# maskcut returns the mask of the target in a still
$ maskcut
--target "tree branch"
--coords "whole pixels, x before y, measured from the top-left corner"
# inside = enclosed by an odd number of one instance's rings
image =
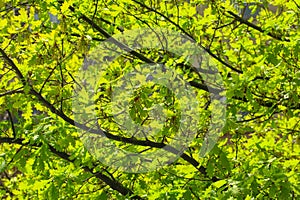
[[[17,93],[21,94],[19,93],[24,93],[24,91],[19,89],[17,89],[15,90],[7,91],[7,92],[0,94],[0,98],[8,95],[19,94]]]
[[[96,177],[104,182],[108,185],[113,189],[117,191],[123,195],[133,195],[134,193],[129,189],[125,187],[119,182],[110,178],[104,174],[103,174],[99,172],[95,173],[93,172],[94,168],[90,168],[86,166],[82,166],[81,168],[85,171],[90,173],[94,175]],[[57,150],[52,146],[48,144],[47,144],[51,152],[60,158],[72,163],[76,162],[75,161],[75,159],[70,159],[70,155],[64,152],[59,151]],[[24,139],[17,138],[19,139],[4,137],[6,138],[0,138],[0,144],[4,143],[13,144],[25,145],[29,145],[29,143],[23,143],[24,141]],[[137,199],[144,199],[137,195],[136,195],[132,198]],[[33,146],[39,147],[42,145],[36,144]]]
[[[157,10],[150,7],[136,0],[132,0],[132,1],[149,10],[150,11],[152,11],[157,14],[164,18],[173,25],[181,31],[191,39],[195,42],[197,42],[195,38],[194,40],[194,37],[186,31],[180,26],[174,22],[169,18],[162,13],[158,12]],[[240,70],[236,69],[232,66],[223,60],[215,54],[208,48],[205,47],[200,44],[197,44],[202,48],[211,56],[224,65],[234,71],[241,74],[244,73]]]
[[[108,138],[113,140],[131,144],[142,146],[153,147],[158,148],[162,148],[176,155],[178,155],[179,151],[174,148],[170,146],[163,143],[154,142],[147,140],[137,140],[136,138],[132,137],[129,138],[116,135],[114,135],[106,131],[100,129],[92,129],[89,127],[85,125],[78,122],[76,122],[72,119],[59,110],[57,109],[38,92],[30,85],[30,89],[29,93],[33,95],[46,107],[53,113],[60,117],[65,121],[72,125],[89,132],[94,134],[106,136]],[[24,85],[28,84],[27,83],[23,75],[15,64],[0,47],[0,51],[5,59],[11,66],[21,80],[23,84]],[[206,175],[206,170],[198,167],[200,163],[193,158],[184,153],[179,156],[188,162],[198,170],[205,175]]]
[[[227,13],[231,15],[233,18],[241,23],[246,25],[262,33],[263,33],[267,32],[260,27],[252,23],[247,20],[244,19],[231,11],[227,11]],[[290,40],[282,37],[283,36],[279,36],[271,32],[268,32],[267,35],[277,40],[282,41],[290,42]],[[224,6],[223,9],[225,9]]]
[[[7,111],[11,125],[13,133],[13,137],[16,138],[16,132],[13,120],[13,118],[10,111],[7,109]]]

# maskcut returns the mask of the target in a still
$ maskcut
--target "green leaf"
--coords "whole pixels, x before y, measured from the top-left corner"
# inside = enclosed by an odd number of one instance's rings
[[[226,154],[222,152],[220,155],[220,160],[222,167],[227,168],[225,169],[230,170],[230,163],[227,157],[226,158]]]
[[[48,197],[50,200],[54,199],[53,200],[59,199],[59,191],[57,187],[55,186],[53,182],[52,182],[48,189]]]
[[[218,181],[213,183],[213,185],[217,188],[219,188],[226,184],[228,182],[225,180],[220,180]]]

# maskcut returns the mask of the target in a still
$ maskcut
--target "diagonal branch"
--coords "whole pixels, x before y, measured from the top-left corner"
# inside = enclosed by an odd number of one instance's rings
[[[155,64],[155,61],[152,60],[141,54],[124,44],[120,42],[113,37],[105,30],[92,21],[91,19],[86,16],[82,14],[81,14],[80,18],[87,22],[89,24],[106,38],[109,39],[110,39],[110,41],[121,49],[129,53],[142,61],[147,62],[145,63]],[[196,88],[201,89],[208,92],[213,92],[213,93],[217,92],[218,93],[223,91],[218,89],[212,88],[204,84],[201,84],[194,81],[189,81],[189,82],[192,86]],[[75,12],[75,10],[72,6],[69,7],[72,12]],[[216,57],[216,55],[213,55],[211,56]],[[190,37],[192,36],[187,35]]]
[[[80,167],[85,171],[90,173],[94,176],[101,180],[111,187],[113,189],[117,191],[123,195],[133,195],[134,193],[129,189],[125,187],[119,182],[115,180],[112,179],[106,175],[99,172],[95,173],[96,172],[93,172],[95,167],[92,168],[85,166]],[[52,146],[48,144],[47,144],[51,152],[60,158],[61,158],[69,162],[74,163],[75,161],[75,159],[70,159],[70,155],[64,152],[59,151],[57,150]],[[25,145],[29,145],[29,143],[24,143],[24,139],[18,138],[19,139],[4,137],[6,138],[0,138],[0,144],[4,143],[13,144]],[[132,198],[136,199],[144,199],[137,195]],[[39,147],[42,145],[36,144],[33,146]]]
[[[300,5],[294,0],[292,0],[295,4],[300,11]]]
[[[19,89],[8,91],[1,94],[0,93],[0,97],[3,97],[9,95],[17,94],[24,93],[24,91],[22,90],[20,90],[20,87]]]
[[[262,33],[263,33],[267,32],[260,27],[252,23],[247,20],[244,19],[231,11],[227,11],[227,13],[233,17],[233,18],[241,23],[246,25]],[[282,36],[279,36],[271,32],[268,32],[267,35],[277,40],[282,41],[290,42],[290,39],[283,38]],[[224,7],[223,9],[225,9]]]
[[[195,40],[194,37],[186,31],[180,26],[165,15],[162,13],[157,11],[157,10],[150,7],[136,0],[132,0],[132,1],[149,10],[159,15],[164,18],[173,25],[189,37],[195,42],[196,42],[196,38]],[[241,74],[244,73],[240,70],[236,69],[232,66],[223,60],[215,54],[208,48],[205,47],[200,44],[199,44],[201,48],[202,48],[211,56],[224,65],[234,71]]]
[[[15,64],[7,55],[2,48],[0,48],[0,52],[4,58],[4,60],[8,62],[8,63],[12,68],[15,72],[21,81],[24,86],[27,84],[27,83],[23,75],[16,65]]]
[[[155,62],[147,58],[141,54],[137,52],[132,50],[128,47],[115,39],[108,33],[92,21],[86,16],[82,14],[81,13],[81,18],[101,33],[104,37],[112,39],[113,44],[114,43],[122,49],[133,55],[141,60],[146,62],[149,63],[153,63]],[[135,0],[133,0],[133,1],[146,8],[158,14],[163,17],[168,21],[179,29],[193,40],[195,41],[195,39],[181,27],[166,16],[163,14],[150,7]],[[230,65],[224,61],[220,59],[217,55],[213,54],[210,50],[204,47],[201,47],[205,50],[213,57],[226,66],[234,71],[238,72],[238,73],[242,74],[243,72],[239,70],[234,68]],[[219,90],[215,90],[212,88],[208,88],[207,85],[201,84],[194,81],[190,81],[189,83],[194,87],[209,92],[220,92]],[[259,103],[261,106],[268,107],[272,107],[274,104],[271,102],[260,101]],[[246,103],[249,102],[246,98],[247,97],[242,97],[234,96],[233,99],[240,100]],[[72,12],[76,12],[75,11],[74,7],[69,7]],[[293,109],[299,109],[300,105],[296,105]],[[257,77],[254,79],[262,79],[262,77]]]
[[[38,92],[30,85],[30,89],[29,93],[33,95],[46,107],[53,113],[62,118],[62,119],[70,124],[75,126],[90,133],[101,135],[113,140],[122,142],[136,145],[143,146],[158,148],[162,148],[167,151],[176,155],[178,155],[179,151],[172,147],[163,143],[160,143],[147,140],[137,140],[136,138],[132,137],[129,138],[116,135],[110,133],[106,131],[100,129],[93,129],[85,125],[75,121],[59,110],[57,109]],[[11,66],[21,80],[23,84],[24,85],[28,84],[27,83],[23,75],[15,64],[0,47],[0,51],[5,59]],[[203,166],[199,167],[200,163],[193,158],[184,153],[180,155],[180,157],[188,162],[198,170],[204,175],[206,176],[206,170]]]

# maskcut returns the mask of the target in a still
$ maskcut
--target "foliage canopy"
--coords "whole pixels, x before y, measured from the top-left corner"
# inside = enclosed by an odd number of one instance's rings
[[[134,0],[100,1],[74,0],[62,1],[58,0],[12,1],[0,0],[0,112],[1,116],[0,127],[0,197],[10,199],[124,199],[128,198],[143,199],[300,199],[299,161],[300,149],[300,99],[300,30],[300,3],[295,0],[250,1],[192,0],[188,1]],[[97,117],[95,132],[101,130],[117,148],[140,154],[152,153],[169,145],[181,128],[184,104],[188,115],[200,118],[196,124],[189,120],[193,137],[188,146],[172,163],[145,173],[128,173],[99,161],[96,154],[111,154],[105,158],[115,157],[114,151],[90,153],[85,144],[91,144],[90,148],[101,149],[104,145],[96,135],[80,134],[80,130],[89,130],[91,120],[85,112],[95,113]],[[192,67],[187,55],[177,55],[169,51],[153,48],[127,49],[126,43],[113,39],[116,34],[129,36],[126,31],[163,28],[186,36],[206,52],[222,80],[222,88],[217,80],[209,82]],[[85,83],[79,80],[82,73],[90,57],[107,39],[119,48],[106,50],[118,52],[122,49],[121,55],[112,60],[111,54],[95,55],[110,64],[98,72],[101,76],[95,78],[95,93],[91,99]],[[217,133],[220,137],[217,143],[205,156],[201,156],[201,149],[205,144],[212,114],[216,114],[210,94],[226,95],[226,123]],[[152,80],[151,70],[144,64],[163,64],[178,75],[170,75],[166,84],[176,84],[173,90],[163,85],[150,82],[132,90],[131,95],[117,96],[125,86],[129,88],[131,82],[137,82],[142,79]],[[116,118],[129,130],[137,124],[157,130],[155,134],[143,136],[143,131],[136,133],[122,129]],[[185,82],[193,93],[184,93],[183,98],[176,97],[180,82]],[[128,108],[130,123],[124,118],[113,116],[122,112],[124,107]],[[88,101],[91,105],[74,108],[74,100],[79,98],[84,102]],[[164,154],[172,154],[175,150],[168,147]],[[126,98],[127,104],[117,104]],[[78,93],[76,88],[85,88]],[[191,103],[194,98],[199,104]],[[154,42],[147,38],[149,45]],[[163,122],[159,123],[152,118]]]

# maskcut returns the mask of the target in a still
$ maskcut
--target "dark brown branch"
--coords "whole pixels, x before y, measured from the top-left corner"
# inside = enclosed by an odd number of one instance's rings
[[[292,0],[295,4],[300,11],[300,5],[294,0]]]
[[[0,48],[0,52],[4,58],[4,60],[8,62],[8,63],[13,69],[21,81],[24,87],[27,83],[23,75],[16,65],[15,64],[7,55],[2,48]]]
[[[10,111],[8,109],[7,111],[11,125],[11,126],[13,133],[13,137],[16,138],[16,132],[13,120],[13,118]]]
[[[231,11],[227,11],[228,15],[229,13],[233,18],[241,23],[246,25],[262,33],[263,33],[267,32],[260,27],[252,23],[247,20],[244,19]],[[282,37],[283,36],[279,36],[271,32],[268,32],[267,35],[277,40],[282,41],[290,42],[290,40]],[[225,9],[224,7],[223,9]]]
[[[24,93],[23,90],[15,89],[17,90],[8,91],[4,93],[0,94],[0,98],[5,96],[10,95]]]
[[[81,18],[89,24],[106,38],[112,40],[110,41],[121,49],[133,55],[143,61],[147,63],[151,63],[155,64],[155,62],[141,54],[132,49],[126,45],[120,42],[114,38],[107,32],[96,24],[90,19],[84,15],[82,13]],[[72,6],[71,9],[72,11],[76,11],[75,10]]]
[[[47,77],[43,83],[39,91],[40,95],[41,94],[44,87],[49,80],[50,78],[53,74],[57,66],[54,66],[56,67],[52,67],[54,68],[52,69]]]
[[[98,8],[98,0],[94,0],[95,9],[92,17],[92,20],[94,20],[94,18],[97,12]],[[96,2],[95,3],[95,1],[96,1]]]
[[[119,192],[123,195],[133,195],[134,193],[129,189],[125,187],[119,182],[110,178],[104,174],[97,172],[95,173],[93,172],[94,168],[91,168],[86,166],[82,166],[82,169],[85,169],[83,170],[92,174],[96,177],[104,182],[108,185],[113,189]],[[70,155],[64,152],[63,152],[57,150],[52,146],[48,144],[47,144],[51,152],[60,158],[61,158],[69,162],[74,163],[75,161],[75,159],[70,159]],[[4,137],[6,138],[0,138],[0,144],[3,143],[14,144],[25,145],[29,145],[29,143],[23,143],[24,139],[17,138],[19,139]],[[132,198],[136,199],[143,199],[139,196],[137,195]],[[33,146],[39,147],[42,145],[36,144]]]
[[[137,140],[136,138],[130,137],[130,138],[114,135],[108,132],[104,131],[100,129],[92,129],[89,127],[83,124],[76,122],[72,119],[59,110],[57,109],[38,92],[31,86],[30,87],[30,91],[29,93],[33,95],[45,106],[53,113],[62,118],[62,119],[70,124],[75,126],[90,133],[93,133],[99,135],[103,135],[110,139],[126,143],[142,146],[152,147],[159,148],[163,148],[168,151],[177,155],[178,155],[178,151],[172,147],[163,143],[154,142],[147,140]],[[4,57],[6,61],[10,64],[13,69],[17,74],[22,81],[22,82],[25,86],[27,83],[22,74],[18,68],[14,63],[0,47],[0,51]],[[199,162],[195,160],[195,159],[188,156],[188,155],[184,153],[179,156],[188,162],[201,172],[201,173],[205,171],[199,169]],[[206,175],[206,173],[203,174]]]
[[[155,64],[155,62],[134,50],[124,44],[120,42],[114,38],[107,32],[96,24],[90,19],[86,16],[82,14],[81,17],[81,18],[89,24],[106,38],[111,40],[111,42],[123,50],[129,53],[142,61],[147,62],[145,63]],[[195,81],[190,81],[189,83],[193,86],[199,89],[202,89],[208,92],[221,92],[221,90],[211,88],[206,85],[194,82]],[[74,11],[76,10],[72,7],[70,7],[71,11],[75,12]]]
[[[135,0],[131,0],[143,7],[149,10],[150,11],[152,11],[157,14],[164,18],[173,25],[195,42],[197,42],[191,34],[190,34],[186,31],[180,26],[174,22],[169,18],[162,13],[161,13],[154,9],[142,3]],[[232,66],[223,60],[215,54],[208,48],[205,47],[200,44],[198,45],[205,50],[211,56],[224,65],[234,71],[241,74],[244,73],[240,70],[236,69]]]

